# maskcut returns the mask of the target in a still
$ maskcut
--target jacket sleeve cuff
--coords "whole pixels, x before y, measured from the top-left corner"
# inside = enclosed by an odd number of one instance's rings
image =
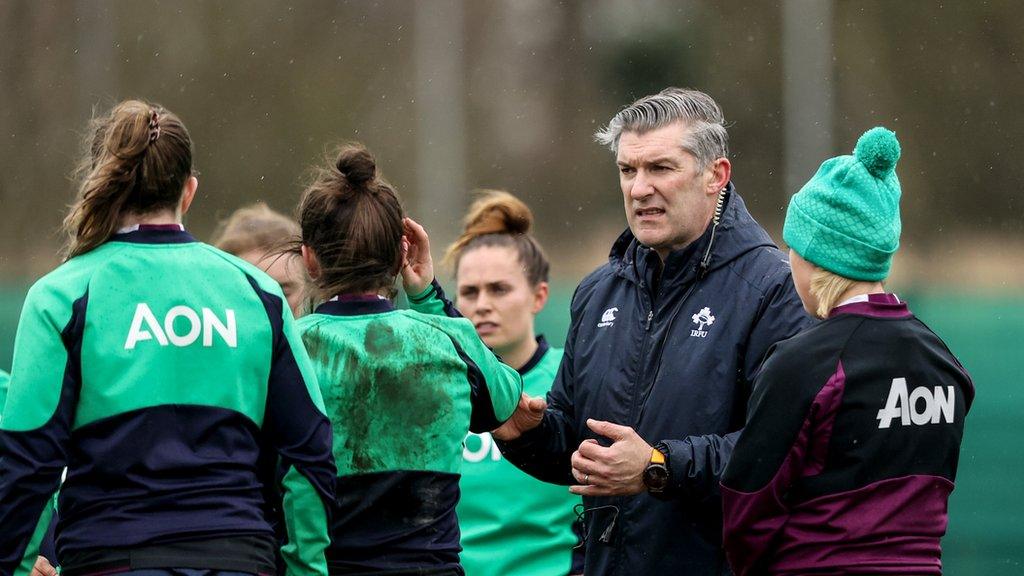
[[[506,441],[495,439],[499,447],[503,454],[507,453],[513,457],[531,452],[540,444],[547,440],[548,435],[545,429],[545,423],[543,420],[540,425],[521,434],[518,438]]]
[[[663,492],[657,494],[651,493],[654,497],[664,500],[680,498],[688,494],[687,485],[687,480],[690,475],[693,460],[692,453],[692,447],[687,440],[663,440],[652,446],[664,454],[669,475],[668,482]]]
[[[509,441],[495,440],[506,460],[533,477],[545,482],[568,486],[576,482],[572,477],[569,459],[571,453],[564,450],[566,439],[561,437],[558,429],[550,420],[552,415],[548,414],[539,426],[522,434],[519,438]]]
[[[700,500],[720,497],[719,482],[741,430],[721,435],[690,436],[681,440],[677,439],[664,440],[658,444],[664,447],[669,475],[669,481],[662,498],[686,498]]]

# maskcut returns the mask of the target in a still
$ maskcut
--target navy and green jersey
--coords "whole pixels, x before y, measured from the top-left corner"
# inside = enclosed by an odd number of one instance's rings
[[[10,377],[9,373],[3,370],[0,370],[0,417],[2,417],[2,409],[6,399],[7,391],[9,385]]]
[[[14,571],[14,576],[29,576],[39,553],[40,545],[46,534],[52,518],[53,506],[46,506],[39,520],[19,563]],[[0,419],[2,419],[2,413],[10,380],[10,374],[0,369]]]
[[[541,482],[524,473],[503,458],[489,432],[471,433],[465,439],[461,485],[462,497],[457,509],[462,536],[462,564],[468,576],[564,576],[571,573],[583,573],[580,566],[573,567],[573,548],[578,544],[578,538],[572,527],[575,520],[574,506],[581,503],[581,497],[569,493],[566,487]],[[538,348],[532,357],[519,371],[523,376],[525,393],[533,397],[544,397],[550,389],[562,357],[562,350],[549,347],[543,337],[538,337]]]
[[[480,340],[469,320],[395,309],[390,301],[373,296],[341,297],[320,305],[314,313],[299,320],[299,329],[316,371],[334,433],[334,454],[338,469],[337,498],[333,516],[328,562],[331,574],[442,574],[459,573],[459,529],[455,511],[458,501],[463,439],[468,431],[492,431],[513,413],[523,389],[519,373],[501,363]]]
[[[92,251],[70,260],[37,282],[28,293],[17,332],[11,380],[0,426],[0,576],[13,573],[66,464],[68,471],[58,499],[57,554],[68,575],[88,570],[179,566],[252,572],[274,572],[274,538],[266,517],[266,492],[278,457],[284,462],[283,497],[289,540],[281,551],[291,574],[324,573],[328,506],[334,496],[330,430],[312,369],[279,286],[257,268],[193,239],[179,227],[149,226],[119,235]]]

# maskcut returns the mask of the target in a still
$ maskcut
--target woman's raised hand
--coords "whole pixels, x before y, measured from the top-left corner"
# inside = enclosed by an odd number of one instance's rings
[[[404,260],[401,273],[406,294],[411,296],[422,293],[434,281],[434,271],[427,233],[423,227],[407,216],[403,221],[404,234],[402,240],[402,246],[404,254]]]

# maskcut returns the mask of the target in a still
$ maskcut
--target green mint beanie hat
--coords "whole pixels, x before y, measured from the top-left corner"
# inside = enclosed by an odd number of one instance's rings
[[[861,281],[880,281],[888,276],[893,255],[898,248],[901,229],[899,206],[901,188],[894,169],[902,151],[894,132],[882,127],[875,127],[863,134],[858,141],[853,154],[832,158],[824,162],[814,176],[791,198],[784,223],[783,238],[788,246],[806,260],[822,268],[844,277]]]

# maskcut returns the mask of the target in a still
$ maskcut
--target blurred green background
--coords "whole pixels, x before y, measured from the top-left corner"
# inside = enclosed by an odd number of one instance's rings
[[[60,222],[75,189],[69,178],[89,116],[123,98],[140,97],[161,103],[182,117],[194,137],[201,186],[187,225],[199,238],[208,238],[218,222],[240,205],[262,200],[284,213],[292,210],[312,165],[335,143],[360,139],[372,149],[412,216],[427,224],[436,252],[455,236],[473,188],[507,188],[535,208],[537,235],[550,252],[554,277],[553,298],[539,322],[554,343],[564,339],[569,298],[577,281],[602,261],[624,221],[613,159],[591,137],[623,104],[669,85],[698,87],[718,99],[729,122],[734,181],[754,215],[777,239],[787,199],[826,157],[850,151],[859,133],[879,123],[895,130],[902,142],[903,238],[891,285],[949,345],[973,375],[978,393],[967,427],[944,553],[947,574],[1024,574],[1024,443],[1013,423],[1024,411],[1017,378],[1024,370],[1024,162],[1019,135],[1024,134],[1024,14],[1018,1],[910,2],[834,0],[725,1],[669,0],[520,0],[240,1],[111,1],[1,0],[0,5],[0,335],[0,368],[8,368],[17,318],[27,286],[59,263]]]

